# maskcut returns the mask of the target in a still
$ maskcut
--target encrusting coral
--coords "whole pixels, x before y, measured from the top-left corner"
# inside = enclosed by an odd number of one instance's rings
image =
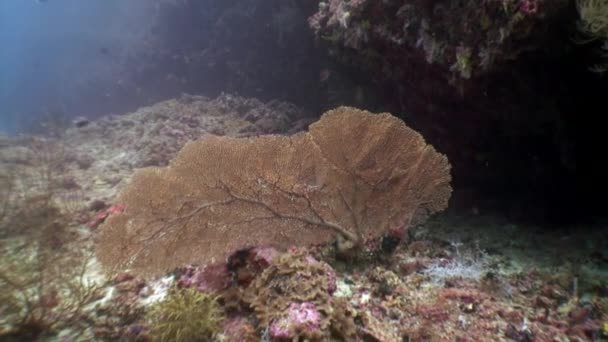
[[[328,264],[317,260],[308,254],[298,251],[292,251],[275,258],[270,266],[264,270],[247,289],[244,295],[244,299],[254,311],[261,327],[265,327],[272,338],[304,339],[315,341],[328,340],[330,333],[335,337],[345,340],[351,340],[356,337],[356,326],[350,305],[338,298],[334,298],[332,294],[336,289],[336,273]]]
[[[416,73],[415,82],[418,86],[424,69],[438,69],[451,81],[473,79],[497,69],[527,51],[546,48],[550,41],[549,28],[555,25],[555,19],[562,15],[569,2],[564,0],[545,1],[541,0],[524,0],[478,1],[463,0],[455,1],[440,0],[428,1],[418,0],[404,1],[334,0],[319,1],[318,11],[309,18],[309,24],[318,38],[326,42],[333,55],[347,65],[353,64],[368,70],[380,79],[391,79],[397,81],[406,81]],[[599,0],[581,0],[585,2],[601,3]]]
[[[445,209],[451,193],[449,164],[447,158],[425,142],[421,135],[390,114],[375,114],[347,107],[341,107],[326,113],[307,132],[289,136],[270,135],[251,138],[209,137],[187,144],[167,168],[146,168],[136,172],[130,185],[118,199],[118,204],[125,205],[125,210],[109,217],[101,228],[97,254],[108,272],[129,268],[142,275],[154,275],[186,264],[224,262],[226,257],[235,251],[249,247],[264,245],[284,248],[325,243],[338,236],[345,247],[359,247],[370,239],[380,237],[390,229],[422,222],[430,215]]]

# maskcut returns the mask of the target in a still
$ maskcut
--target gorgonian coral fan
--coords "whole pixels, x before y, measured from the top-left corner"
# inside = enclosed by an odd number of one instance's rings
[[[282,248],[325,243],[337,236],[349,246],[362,246],[367,240],[379,237],[392,228],[410,225],[446,208],[451,192],[450,166],[447,159],[424,141],[423,137],[390,114],[375,114],[347,107],[341,107],[326,113],[306,132],[291,136],[270,135],[251,138],[209,137],[186,145],[167,168],[144,168],[136,172],[131,183],[117,201],[127,209],[108,218],[102,227],[97,251],[101,261],[108,271],[127,268],[144,275],[157,274],[185,264],[221,262],[234,251],[252,246],[269,245]]]

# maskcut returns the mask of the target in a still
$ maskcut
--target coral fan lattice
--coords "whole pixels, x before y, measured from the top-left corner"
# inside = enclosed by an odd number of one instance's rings
[[[186,145],[168,167],[139,169],[118,202],[127,206],[124,211],[108,218],[101,231],[97,255],[108,270],[128,268],[145,275],[152,275],[189,263],[222,262],[233,251],[257,245],[272,245],[284,248],[295,245],[323,244],[338,235],[355,245],[379,236],[391,228],[409,225],[445,208],[451,193],[449,165],[447,159],[424,141],[423,137],[390,114],[374,114],[347,107],[341,107],[326,113],[306,132],[287,137],[272,135],[249,138],[210,137]]]

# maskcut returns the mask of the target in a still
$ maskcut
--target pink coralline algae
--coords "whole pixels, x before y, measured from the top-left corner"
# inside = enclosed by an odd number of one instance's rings
[[[528,15],[533,15],[537,13],[539,9],[539,5],[538,0],[521,0],[520,5],[520,11],[525,14]]]
[[[195,287],[200,292],[211,292],[221,290],[225,288],[230,284],[231,276],[225,264],[215,264],[211,265],[208,265],[202,268],[191,266],[186,267],[178,280],[178,286],[186,288]]]
[[[234,278],[237,283],[246,287],[252,280],[271,264],[274,258],[280,254],[275,248],[271,247],[260,246],[237,252],[228,258],[227,269],[234,273]]]
[[[101,211],[89,222],[88,226],[91,228],[96,228],[102,223],[106,220],[105,219],[111,215],[122,212],[126,209],[126,206],[121,204],[116,204],[107,209]]]
[[[335,270],[328,264],[327,263],[316,260],[313,256],[307,254],[306,258],[306,262],[310,264],[315,263],[320,263],[322,267],[326,270],[327,279],[328,291],[331,294],[335,292],[337,288],[337,278]]]
[[[328,283],[328,290],[330,294],[333,294],[337,289],[337,278],[335,270],[330,266],[327,264],[325,264],[327,269]]]
[[[224,322],[224,336],[227,341],[248,341],[247,336],[253,331],[255,331],[255,329],[251,323],[245,317],[239,316],[235,316],[233,317],[228,317]]]
[[[256,247],[251,250],[252,260],[260,269],[264,269],[270,265],[275,257],[279,255],[279,252],[275,248],[269,247]]]
[[[314,304],[307,302],[302,303],[292,303],[284,317],[271,323],[270,328],[270,333],[271,337],[279,339],[290,339],[294,338],[297,331],[302,331],[306,333],[313,333],[316,331],[320,330],[321,314],[316,308]]]

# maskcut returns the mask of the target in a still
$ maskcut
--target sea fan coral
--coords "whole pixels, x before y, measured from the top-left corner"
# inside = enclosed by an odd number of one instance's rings
[[[167,168],[148,168],[137,171],[130,185],[117,201],[127,209],[109,217],[101,228],[98,256],[109,272],[128,267],[141,274],[152,275],[190,263],[205,264],[224,261],[234,251],[256,246],[285,247],[326,243],[337,236],[344,242],[341,246],[362,246],[367,240],[379,237],[391,229],[424,221],[429,215],[445,209],[451,193],[450,180],[450,166],[446,158],[425,142],[422,136],[390,114],[374,114],[347,107],[342,107],[328,112],[306,132],[291,136],[263,136],[252,138],[208,137],[200,141],[187,144]]]

